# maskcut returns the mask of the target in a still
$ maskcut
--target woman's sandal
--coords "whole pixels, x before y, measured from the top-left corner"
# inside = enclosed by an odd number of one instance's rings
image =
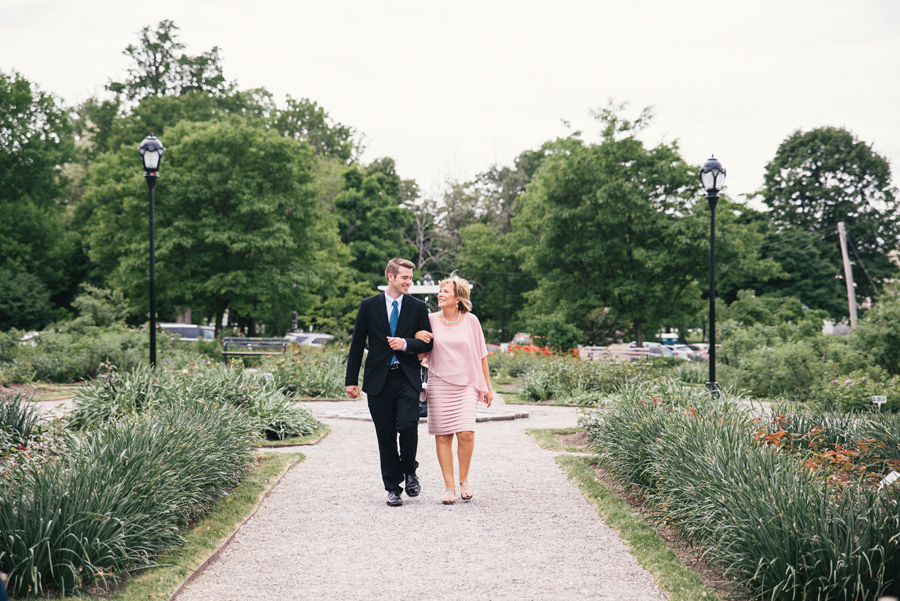
[[[460,482],[461,492],[461,497],[463,501],[468,501],[472,499],[474,495],[471,485],[467,482]]]
[[[443,504],[446,505],[454,504],[455,500],[455,490],[451,489],[446,489],[442,501]]]

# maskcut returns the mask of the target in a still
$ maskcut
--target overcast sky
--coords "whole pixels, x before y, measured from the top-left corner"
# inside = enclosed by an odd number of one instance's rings
[[[690,2],[682,0],[614,1],[401,1],[161,0],[146,2],[55,0],[0,0],[0,70],[15,70],[72,105],[102,91],[107,79],[122,79],[129,62],[121,50],[137,41],[140,29],[166,19],[175,21],[189,55],[220,47],[226,78],[243,88],[266,87],[282,103],[286,94],[318,101],[333,118],[367,135],[365,160],[393,156],[402,177],[416,179],[425,192],[436,193],[447,178],[467,179],[495,164],[508,165],[522,151],[569,133],[562,120],[594,140],[598,131],[588,112],[612,100],[629,102],[631,118],[646,106],[654,106],[656,122],[643,136],[647,143],[678,140],[685,160],[698,166],[713,152],[728,170],[728,190],[734,197],[760,188],[765,167],[782,140],[795,130],[830,125],[846,127],[891,161],[896,185],[900,153],[900,3],[896,0],[755,0],[751,2]]]

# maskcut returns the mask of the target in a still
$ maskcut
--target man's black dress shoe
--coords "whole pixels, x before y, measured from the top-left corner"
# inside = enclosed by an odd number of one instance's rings
[[[387,502],[387,506],[402,506],[401,492],[389,491]]]
[[[421,489],[420,484],[416,475],[415,474],[411,474],[406,476],[405,484],[406,486],[406,492],[409,497],[415,497],[419,494]]]

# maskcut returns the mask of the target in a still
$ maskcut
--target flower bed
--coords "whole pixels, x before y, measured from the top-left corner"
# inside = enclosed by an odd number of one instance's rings
[[[153,406],[171,406],[187,398],[206,403],[223,403],[242,409],[249,414],[261,435],[271,440],[278,440],[312,434],[323,426],[314,419],[309,411],[288,399],[268,374],[214,364],[206,366],[194,366],[175,372],[153,370],[147,366],[139,366],[133,370],[123,372],[110,365],[106,365],[100,377],[79,389],[71,419],[74,427],[83,428],[128,414],[137,414]]]
[[[243,478],[251,462],[257,435],[257,425],[247,411],[226,403],[181,400],[169,405],[160,404],[95,425],[84,435],[68,435],[55,421],[0,454],[0,568],[9,574],[8,588],[13,595],[77,594],[92,586],[105,586],[136,569],[154,565],[154,556],[182,541],[179,529],[200,515]]]
[[[896,464],[888,449],[896,449],[900,418],[893,416],[832,416],[812,415],[803,419],[782,416],[768,423],[752,420],[746,407],[733,398],[714,399],[697,389],[633,386],[620,392],[610,409],[586,412],[582,421],[603,458],[605,467],[626,483],[637,485],[648,499],[656,518],[673,526],[739,583],[740,593],[768,599],[871,599],[900,593],[900,491],[896,485],[878,492],[874,485]]]

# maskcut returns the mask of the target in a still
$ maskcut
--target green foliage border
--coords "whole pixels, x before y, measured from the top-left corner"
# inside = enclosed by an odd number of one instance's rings
[[[266,453],[258,455],[259,465],[230,495],[224,498],[184,536],[186,542],[172,553],[160,556],[159,567],[151,569],[125,582],[123,588],[111,596],[93,597],[64,597],[60,601],[145,601],[149,599],[170,599],[175,596],[221,554],[230,543],[241,526],[253,517],[263,501],[288,472],[306,457],[301,453]]]
[[[650,573],[656,583],[668,597],[670,601],[709,601],[718,598],[715,592],[706,585],[698,575],[683,565],[675,554],[658,535],[656,531],[629,507],[626,502],[603,483],[592,469],[592,462],[590,458],[563,455],[556,457],[556,462],[571,480],[577,485],[588,502],[595,508],[601,519],[617,533],[640,565]]]

